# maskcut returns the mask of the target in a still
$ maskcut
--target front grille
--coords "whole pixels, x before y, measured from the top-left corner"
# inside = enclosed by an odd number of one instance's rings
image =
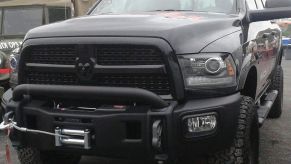
[[[168,77],[164,68],[163,53],[157,48],[152,46],[122,45],[52,45],[43,46],[30,46],[23,51],[24,61],[24,68],[20,69],[20,71],[24,71],[20,83],[33,84],[60,85],[76,85],[117,87],[128,87],[145,89],[153,92],[159,95],[170,95],[171,91]],[[85,60],[86,63],[88,59],[93,59],[97,67],[93,68],[92,75],[89,79],[82,79],[76,68],[79,60]]]
[[[160,95],[168,95],[170,90],[169,85],[168,79],[166,75],[158,75],[144,74],[132,75],[124,74],[121,74],[117,75],[97,75],[93,78],[95,83],[99,86],[112,86],[129,87],[140,88],[148,90],[156,93]]]
[[[92,47],[94,50],[94,56],[97,60],[97,64],[102,65],[158,65],[163,64],[162,55],[160,50],[154,47],[150,46],[134,46],[118,45],[120,46],[114,45],[96,45]],[[53,64],[73,65],[76,63],[77,53],[77,45],[50,45],[48,46],[35,46],[28,50],[27,56],[26,54],[25,59],[28,62],[34,63]]]
[[[26,76],[26,83],[31,84],[37,84],[60,85],[78,85],[76,75],[72,73],[68,73],[56,72],[56,73],[41,71],[27,71]]]
[[[131,47],[133,46],[96,46],[95,53],[97,59],[97,63],[100,65],[158,65],[163,64],[163,62],[161,52],[159,49],[151,47],[137,46]]]
[[[52,45],[50,46],[35,46],[29,49],[25,56],[25,61],[31,63],[54,64],[73,65],[75,64],[76,60],[77,51],[76,50],[76,46],[72,45]]]
[[[168,95],[170,90],[169,85],[168,79],[166,75],[160,76],[162,75],[142,74],[135,75],[129,74],[107,75],[95,75],[90,82],[83,82],[78,80],[76,75],[72,73],[55,73],[42,71],[38,71],[34,70],[35,71],[28,71],[26,75],[27,79],[25,83],[31,84],[35,84],[58,85],[75,85],[98,86],[104,86],[125,87],[129,87],[145,89],[156,93],[160,95]]]

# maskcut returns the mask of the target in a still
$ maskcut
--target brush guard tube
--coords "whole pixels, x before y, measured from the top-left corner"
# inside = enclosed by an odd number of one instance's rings
[[[166,108],[169,104],[157,95],[149,91],[142,89],[135,88],[117,87],[106,87],[84,86],[73,86],[51,85],[43,85],[27,84],[23,84],[18,86],[14,90],[12,99],[15,101],[20,101],[24,95],[37,96],[42,96],[52,98],[61,98],[74,99],[78,99],[86,97],[87,100],[91,100],[108,101],[117,100],[125,102],[139,103],[147,105],[151,105],[154,108]]]

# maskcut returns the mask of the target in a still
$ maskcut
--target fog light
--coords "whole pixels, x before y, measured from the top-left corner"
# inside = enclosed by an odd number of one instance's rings
[[[214,114],[209,114],[211,115],[195,116],[191,117],[191,116],[186,119],[187,128],[188,133],[194,133],[207,132],[212,131],[216,129],[217,123],[216,115]]]

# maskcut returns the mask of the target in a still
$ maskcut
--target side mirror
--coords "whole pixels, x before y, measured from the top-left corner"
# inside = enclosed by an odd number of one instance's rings
[[[270,20],[286,18],[291,18],[291,0],[267,0],[265,5],[265,9],[261,10],[250,10],[248,13],[248,21],[250,22],[254,22]]]
[[[291,0],[267,0],[265,4],[265,7],[268,8],[272,8],[287,7],[291,7]]]
[[[286,18],[291,18],[291,7],[280,7],[278,8],[266,8],[262,10],[253,10],[249,11],[248,16],[248,21],[251,22],[265,21],[270,20]]]

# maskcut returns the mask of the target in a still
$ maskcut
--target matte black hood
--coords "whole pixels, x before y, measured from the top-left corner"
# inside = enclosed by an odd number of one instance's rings
[[[155,37],[162,38],[169,42],[176,52],[177,54],[192,53],[196,53],[202,50],[204,47],[218,39],[239,30],[238,27],[233,26],[234,21],[238,19],[238,17],[222,14],[197,13],[189,12],[163,12],[155,13],[149,12],[147,13],[124,15],[96,15],[77,18],[36,28],[28,32],[26,39],[48,37],[55,37],[98,36],[114,36],[147,37]]]

